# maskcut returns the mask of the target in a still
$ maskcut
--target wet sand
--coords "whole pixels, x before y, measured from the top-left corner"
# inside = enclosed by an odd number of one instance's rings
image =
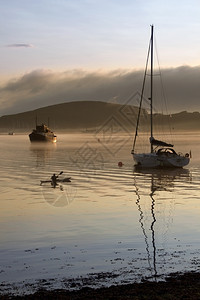
[[[85,287],[80,290],[70,291],[62,289],[50,291],[43,289],[39,290],[33,294],[29,295],[19,296],[5,295],[7,296],[1,296],[1,300],[14,299],[28,299],[32,300],[45,299],[67,299],[71,300],[84,299],[100,299],[104,300],[109,299],[124,299],[163,300],[168,299],[172,300],[179,299],[195,300],[200,299],[200,273],[194,272],[182,274],[176,273],[172,274],[165,280],[167,281],[153,282],[145,281],[141,283],[136,283],[125,285],[112,286],[107,288],[103,288],[95,289]]]

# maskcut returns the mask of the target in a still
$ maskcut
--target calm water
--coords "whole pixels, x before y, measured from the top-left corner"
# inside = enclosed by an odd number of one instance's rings
[[[1,187],[0,234],[0,292],[13,291],[17,294],[21,291],[32,292],[38,285],[50,288],[70,288],[75,286],[95,286],[138,281],[144,278],[162,278],[171,272],[194,270],[199,270],[200,266],[200,163],[199,151],[200,143],[200,136],[195,134],[177,135],[175,138],[178,151],[185,152],[192,150],[192,160],[189,166],[183,170],[148,172],[138,172],[134,170],[131,152],[132,137],[115,135],[105,136],[79,134],[71,135],[58,135],[57,145],[31,145],[26,135],[0,136]],[[48,180],[52,174],[64,171],[60,178],[71,176],[71,183],[62,183],[54,190],[48,183],[40,186],[40,180]],[[123,162],[123,167],[118,167],[118,161]]]

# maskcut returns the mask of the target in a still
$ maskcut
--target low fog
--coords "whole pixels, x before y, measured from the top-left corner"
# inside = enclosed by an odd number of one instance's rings
[[[63,72],[54,72],[46,70],[35,70],[20,77],[12,79],[0,86],[0,115],[4,115],[17,113],[55,104],[67,102],[87,100],[92,101],[103,101],[108,102],[123,103],[132,95],[141,91],[144,70],[115,70],[108,72],[99,71],[93,72],[87,72],[83,70],[74,70]],[[200,66],[195,67],[183,66],[176,68],[170,68],[162,70],[162,82],[164,87],[168,108],[171,113],[183,111],[200,111],[200,103],[199,99],[200,91],[200,86],[199,82],[200,74]],[[155,78],[158,73],[158,71],[155,71]]]

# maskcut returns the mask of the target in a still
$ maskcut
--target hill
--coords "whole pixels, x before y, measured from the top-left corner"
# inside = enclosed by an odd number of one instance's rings
[[[0,133],[13,131],[16,132],[27,132],[33,129],[36,123],[36,117],[38,124],[44,123],[49,125],[52,130],[56,131],[63,130],[67,132],[74,131],[91,131],[96,129],[105,125],[115,128],[120,128],[125,131],[128,129],[134,130],[137,119],[138,108],[130,105],[123,105],[112,103],[94,101],[79,101],[73,102],[59,104],[45,107],[34,110],[12,115],[7,115],[0,117]],[[161,123],[163,127],[167,127],[170,122],[172,128],[176,130],[199,130],[200,126],[200,112],[189,113],[184,111],[168,116],[170,115],[154,114],[154,122],[155,126]],[[149,116],[146,110],[141,110],[141,123],[146,127],[149,122]]]
[[[80,101],[76,102],[72,102],[59,104],[41,108],[34,110],[22,113],[11,115],[7,115],[0,117],[0,132],[15,131],[28,131],[35,127],[37,117],[37,124],[44,123],[49,124],[50,128],[54,130],[65,130],[67,131],[76,130],[80,131],[90,129],[94,129],[101,126],[105,123],[110,121],[111,123],[114,119],[116,127],[121,124],[125,126],[130,116],[134,116],[133,119],[134,121],[138,112],[138,108],[132,106],[110,103],[94,101]],[[143,114],[147,114],[145,110],[143,110]]]

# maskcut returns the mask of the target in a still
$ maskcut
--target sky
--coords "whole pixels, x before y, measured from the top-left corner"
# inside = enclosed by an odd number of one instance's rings
[[[200,73],[200,2],[196,0],[187,1],[171,0],[91,0],[0,0],[0,9],[1,13],[0,28],[0,115],[16,113],[58,103],[80,100],[92,100],[111,101],[115,99],[121,100],[140,90],[150,34],[150,25],[154,23],[156,44],[160,65],[166,78],[168,92],[171,98],[169,102],[172,111],[200,111],[200,86],[198,80]]]

